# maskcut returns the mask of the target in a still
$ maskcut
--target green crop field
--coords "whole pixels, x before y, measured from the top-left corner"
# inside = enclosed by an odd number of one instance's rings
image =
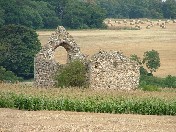
[[[113,90],[107,91],[106,90],[102,91],[97,91],[87,88],[88,89],[74,88],[64,88],[66,89],[56,88],[47,89],[33,88],[35,87],[19,84],[0,84],[0,107],[5,108],[12,108],[28,110],[60,110],[69,111],[84,112],[107,113],[120,113],[133,114],[156,115],[176,115],[176,89],[164,89],[159,92],[146,92],[138,90],[134,91],[117,91]]]

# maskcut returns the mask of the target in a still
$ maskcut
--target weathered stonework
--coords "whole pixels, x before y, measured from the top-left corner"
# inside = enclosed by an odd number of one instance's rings
[[[135,62],[132,61],[121,53],[114,51],[109,52],[101,51],[100,52],[92,56],[91,60],[87,61],[86,60],[86,65],[88,62],[88,67],[89,71],[88,76],[89,83],[91,88],[96,89],[122,89],[129,90],[137,88],[139,83],[139,78],[140,74],[139,69],[139,65]],[[64,27],[60,26],[59,26],[56,31],[56,32],[51,35],[47,44],[43,46],[39,53],[35,56],[34,61],[34,85],[37,87],[53,87],[55,83],[54,79],[52,78],[55,76],[56,72],[61,65],[54,60],[54,53],[56,48],[60,46],[63,46],[67,52],[67,61],[68,63],[76,59],[83,60],[84,60],[85,63],[86,58],[80,51],[80,49],[75,42],[72,36],[66,31]]]
[[[137,88],[139,84],[139,78],[140,74],[139,69],[139,65],[135,62],[132,61],[128,58],[123,55],[119,52],[113,51],[109,52],[101,51],[100,52],[92,56],[89,66],[89,71],[90,79],[89,77],[90,83],[90,87],[94,89],[114,89],[129,90]]]
[[[54,58],[54,53],[56,48],[60,46],[64,47],[67,52],[67,61],[68,63],[76,59],[83,60],[85,60],[85,56],[80,52],[80,48],[79,48],[71,35],[66,31],[64,27],[60,26],[59,26],[55,32],[51,35],[47,44],[43,46],[39,53],[37,54],[36,55],[34,59],[34,85],[37,87],[50,87],[54,86],[55,82],[53,78],[56,72],[60,65],[60,64],[55,61]]]

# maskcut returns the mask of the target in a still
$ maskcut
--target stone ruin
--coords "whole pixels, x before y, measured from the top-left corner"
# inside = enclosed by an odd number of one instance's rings
[[[138,64],[132,61],[128,58],[123,55],[122,53],[115,51],[105,52],[107,51],[98,51],[100,52],[96,54],[92,56],[92,57],[89,64],[89,75],[90,87],[94,89],[115,89],[128,90],[137,88],[139,83],[139,74],[140,76],[139,68]]]
[[[55,61],[54,56],[55,49],[59,47],[60,46],[64,47],[67,52],[67,63],[78,59],[88,63],[88,80],[91,88],[96,89],[122,89],[129,90],[137,88],[139,84],[139,75],[140,77],[139,65],[135,62],[124,56],[122,53],[114,51],[108,52],[102,51],[98,51],[100,52],[94,55],[93,55],[89,61],[86,59],[85,55],[80,52],[80,48],[78,46],[75,42],[72,36],[66,31],[64,27],[60,26],[59,26],[55,32],[51,36],[47,44],[43,46],[39,53],[35,55],[34,62],[34,85],[37,87],[53,87],[55,84],[54,77],[57,71],[61,66],[62,65]]]
[[[56,72],[61,65],[57,62],[55,61],[54,56],[55,49],[59,47],[60,46],[64,47],[67,52],[67,63],[68,63],[76,59],[83,60],[87,59],[86,58],[80,51],[80,49],[77,45],[72,36],[66,31],[64,27],[60,26],[59,26],[55,32],[50,37],[47,44],[42,47],[42,48],[36,56],[35,55],[34,62],[34,85],[38,87],[53,87],[55,84],[54,77]]]

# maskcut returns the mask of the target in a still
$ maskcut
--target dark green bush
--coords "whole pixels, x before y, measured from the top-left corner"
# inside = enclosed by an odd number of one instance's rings
[[[68,86],[77,87],[86,87],[87,85],[87,79],[86,74],[87,69],[86,67],[81,61],[77,60],[75,61],[74,61],[68,64],[65,64],[67,65],[62,67],[64,68],[59,69],[55,78],[57,83],[56,82],[56,87],[70,87]]]
[[[152,73],[157,71],[155,70],[158,69],[160,66],[160,62],[159,53],[157,51],[153,50],[152,51],[148,51],[144,53],[144,58],[142,59],[136,55],[135,54],[131,55],[130,59],[137,62],[140,66],[140,80],[139,87],[143,89],[143,90],[152,91],[158,91],[158,89],[157,87],[163,88],[167,87],[168,88],[176,88],[176,77],[169,75],[165,78],[162,78],[154,76],[153,75]],[[147,69],[145,69],[144,66],[145,63],[147,68]],[[149,72],[146,70],[150,70],[150,72]]]
[[[164,85],[164,79],[159,77],[145,75],[141,75],[140,78],[140,86],[144,84],[147,85],[154,85],[159,87],[163,87]]]
[[[176,77],[174,76],[168,75],[164,80],[165,87],[172,88],[176,88]]]
[[[141,88],[143,89],[141,90],[148,91],[161,91],[159,87],[155,85],[147,85],[143,84]]]
[[[18,77],[13,73],[14,72],[8,71],[4,68],[1,66],[0,67],[0,81],[6,82],[10,82],[13,83],[17,81],[21,81],[23,79]]]
[[[176,88],[176,77],[174,76],[169,75],[165,78],[162,78],[153,76],[145,75],[141,75],[140,78],[140,84],[139,84],[141,88],[145,87],[146,85],[148,88],[148,84],[150,86],[154,86],[162,88],[168,87],[166,88]]]

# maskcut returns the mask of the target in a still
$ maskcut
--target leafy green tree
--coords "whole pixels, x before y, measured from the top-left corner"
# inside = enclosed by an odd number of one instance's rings
[[[136,61],[140,66],[140,75],[142,76],[145,75],[143,76],[148,75],[148,71],[144,68],[143,63],[141,58],[134,54],[130,56],[130,59]]]
[[[174,0],[168,0],[164,2],[162,7],[163,13],[165,18],[170,18],[175,19],[176,17],[176,1]]]
[[[165,82],[170,82],[170,81],[175,83],[173,79],[167,78],[169,79],[164,79],[157,77],[153,76],[152,72],[155,72],[160,66],[160,62],[159,53],[157,51],[153,50],[149,51],[144,52],[143,59],[142,59],[136,55],[131,55],[130,59],[136,61],[140,66],[140,79],[139,83],[140,87],[144,90],[155,90],[155,92],[158,88],[159,87],[165,87]],[[149,73],[147,70],[147,69],[151,71]]]
[[[2,66],[9,71],[10,71],[14,72],[17,76],[25,78],[29,78],[33,77],[34,67],[34,57],[36,53],[40,50],[41,46],[40,42],[39,42],[37,33],[33,30],[23,26],[17,25],[7,25],[0,28],[0,65]]]
[[[161,18],[163,17],[162,4],[163,4],[162,0],[127,0],[97,0],[97,4],[101,6],[102,8],[106,9],[108,13],[107,12],[107,17],[110,18],[141,18],[145,17],[156,18]]]
[[[43,19],[39,13],[39,12],[28,6],[24,7],[26,6],[22,7],[20,14],[19,20],[19,24],[22,25],[32,28],[36,29],[38,28],[42,28],[44,26],[43,23]]]
[[[22,1],[18,0],[10,0],[6,1],[0,1],[0,5],[3,9],[5,13],[5,25],[12,24],[18,24],[23,25],[34,28],[38,28],[42,27],[42,19],[40,15],[37,11],[30,7],[32,1],[26,0]]]
[[[30,7],[32,8],[39,13],[41,18],[42,18],[42,23],[44,28],[56,28],[59,24],[60,26],[61,22],[57,15],[55,11],[55,6],[52,6],[49,2],[39,1],[32,1]]]
[[[102,8],[106,10],[107,14],[106,12],[106,17],[111,18],[119,17],[117,16],[121,13],[117,12],[117,11],[120,6],[119,5],[119,1],[115,0],[108,1],[106,0],[100,0],[96,1],[97,4],[98,5]]]
[[[131,55],[130,59],[136,61],[140,66],[140,71],[141,75],[147,75],[151,74],[151,76],[153,72],[157,72],[156,71],[160,66],[160,60],[159,53],[157,51],[153,50],[149,51],[146,51],[143,56],[143,59],[142,59],[136,55],[134,54],[135,55]],[[146,69],[143,67],[147,67],[148,69],[149,71],[150,69],[150,73],[148,73]]]
[[[13,24],[18,24],[27,26],[35,29],[46,28],[54,28],[58,25],[62,25],[71,28],[99,28],[103,26],[102,21],[106,18],[164,18],[169,18],[176,19],[176,0],[168,0],[164,1],[160,0],[0,0],[0,26],[4,25]]]
[[[149,16],[152,18],[163,18],[162,5],[162,0],[149,0],[148,7],[149,12]]]
[[[103,26],[103,21],[105,18],[105,14],[106,12],[99,6],[95,4],[91,4],[86,2],[82,2],[70,0],[60,0],[57,6],[57,10],[59,17],[61,20],[63,26],[70,28],[75,28],[73,29],[82,28],[99,28]]]
[[[64,26],[69,27],[75,29],[83,27],[84,22],[83,22],[84,20],[83,19],[86,15],[86,13],[84,9],[84,4],[83,6],[79,6],[79,4],[75,3],[67,3],[67,7],[62,8],[65,10],[63,10],[62,23]]]
[[[84,18],[84,23],[90,27],[91,28],[99,28],[103,27],[103,22],[106,17],[105,14],[106,16],[106,11],[102,9],[100,9],[102,8],[98,6],[93,4],[85,4],[86,8],[87,6],[86,11],[88,11],[86,16],[88,17]]]
[[[144,53],[143,64],[145,63],[147,68],[150,70],[151,74],[153,73],[151,72],[156,72],[156,71],[160,66],[160,62],[159,53],[157,51],[153,50],[152,51],[148,51]]]
[[[130,56],[130,59],[135,61],[139,64],[142,65],[142,61],[141,58],[134,54]]]
[[[18,24],[19,22],[19,17],[16,16],[19,16],[20,9],[15,2],[15,0],[2,1],[2,0],[0,2],[0,6],[4,11],[5,16],[4,21],[5,19],[5,24],[10,24],[11,23]]]
[[[3,24],[7,25],[10,24],[18,24],[22,25],[36,29],[45,28],[53,28],[57,27],[60,23],[60,20],[57,15],[55,11],[55,6],[53,6],[48,2],[40,1],[22,0],[10,0],[6,1],[0,1],[0,16],[4,14],[3,13],[7,15],[4,15]],[[0,24],[1,26],[1,18],[3,18],[3,17],[0,17]],[[1,9],[2,7],[2,11]]]
[[[146,16],[147,9],[146,11],[145,8],[144,8],[140,6],[132,5],[134,6],[130,6],[129,17],[130,18],[142,18]]]
[[[4,18],[5,16],[4,11],[0,6],[0,27],[4,25],[5,21]]]

